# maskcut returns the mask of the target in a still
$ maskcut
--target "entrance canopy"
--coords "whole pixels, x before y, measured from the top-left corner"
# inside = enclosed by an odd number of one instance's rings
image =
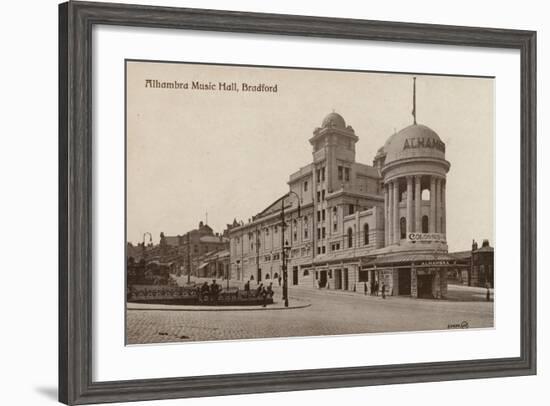
[[[446,253],[394,253],[396,254],[381,255],[362,262],[362,268],[381,267],[395,265],[405,265],[410,266],[413,262],[416,267],[429,266],[431,267],[436,266],[441,267],[450,266],[455,267],[460,265],[456,264],[457,259]]]

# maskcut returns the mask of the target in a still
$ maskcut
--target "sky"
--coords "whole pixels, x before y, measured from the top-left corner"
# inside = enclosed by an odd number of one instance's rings
[[[235,219],[246,221],[288,191],[288,175],[312,162],[312,148],[308,141],[325,116],[333,111],[341,114],[359,138],[356,148],[356,161],[371,165],[376,152],[394,132],[412,124],[413,75],[384,73],[336,71],[129,61],[127,67],[127,239],[134,243],[141,242],[145,232],[150,232],[157,243],[160,233],[171,235],[183,234],[208,218],[207,223],[218,233]],[[446,145],[446,159],[452,164],[447,177],[447,239],[450,251],[469,250],[473,238],[480,242],[486,237],[494,246],[494,79],[424,75],[415,75],[416,79],[416,105],[417,121],[435,130]],[[243,84],[277,86],[277,92],[246,92],[241,89]],[[180,88],[155,88],[147,85],[147,80],[178,83]],[[239,92],[220,90],[219,82],[236,84]],[[202,89],[193,88],[193,82],[202,84]]]

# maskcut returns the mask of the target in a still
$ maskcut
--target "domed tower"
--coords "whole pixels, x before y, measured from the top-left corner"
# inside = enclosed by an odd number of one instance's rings
[[[329,193],[337,189],[340,185],[338,170],[344,170],[351,171],[352,164],[355,162],[355,145],[358,139],[352,127],[347,125],[343,117],[335,111],[327,115],[323,120],[321,126],[316,128],[313,133],[314,135],[309,141],[313,148],[313,162],[316,168],[322,170],[322,181],[325,181],[324,173],[326,168],[326,186]]]
[[[385,246],[404,246],[404,248],[439,250],[447,251],[446,238],[446,175],[450,168],[450,164],[445,158],[445,144],[434,130],[416,122],[416,86],[414,86],[413,111],[414,123],[391,136],[378,154],[383,155],[383,164],[380,169],[383,178],[385,210]]]

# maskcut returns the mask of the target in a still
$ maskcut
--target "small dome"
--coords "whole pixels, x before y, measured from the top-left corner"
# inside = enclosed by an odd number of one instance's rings
[[[333,127],[341,129],[345,129],[346,128],[346,124],[344,118],[336,112],[332,112],[325,117],[322,123],[322,127],[325,128],[329,128]]]
[[[445,145],[441,140],[437,133],[425,125],[417,124],[413,124],[392,135],[384,145],[383,150],[386,154],[385,165],[397,160],[411,158],[423,158],[427,157],[432,158],[445,159]]]

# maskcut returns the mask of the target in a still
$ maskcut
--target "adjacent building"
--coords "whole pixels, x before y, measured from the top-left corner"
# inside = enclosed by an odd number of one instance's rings
[[[330,289],[361,290],[385,289],[386,294],[436,298],[445,297],[447,290],[447,270],[455,261],[448,253],[446,238],[446,177],[451,165],[445,158],[445,145],[436,132],[424,125],[414,123],[389,137],[385,144],[379,149],[371,165],[356,162],[356,147],[359,137],[341,115],[333,112],[325,117],[320,127],[315,128],[309,142],[312,149],[312,161],[289,176],[288,184],[289,192],[252,217],[247,224],[236,224],[229,230],[231,275],[241,280],[261,281],[280,278],[282,270],[283,248],[288,259],[288,284],[303,285]]]
[[[494,287],[494,248],[489,243],[489,239],[484,239],[480,248],[475,240],[472,243],[472,249],[469,251],[454,252],[450,254],[456,259],[456,267],[451,274],[455,282],[469,286],[484,287]]]

